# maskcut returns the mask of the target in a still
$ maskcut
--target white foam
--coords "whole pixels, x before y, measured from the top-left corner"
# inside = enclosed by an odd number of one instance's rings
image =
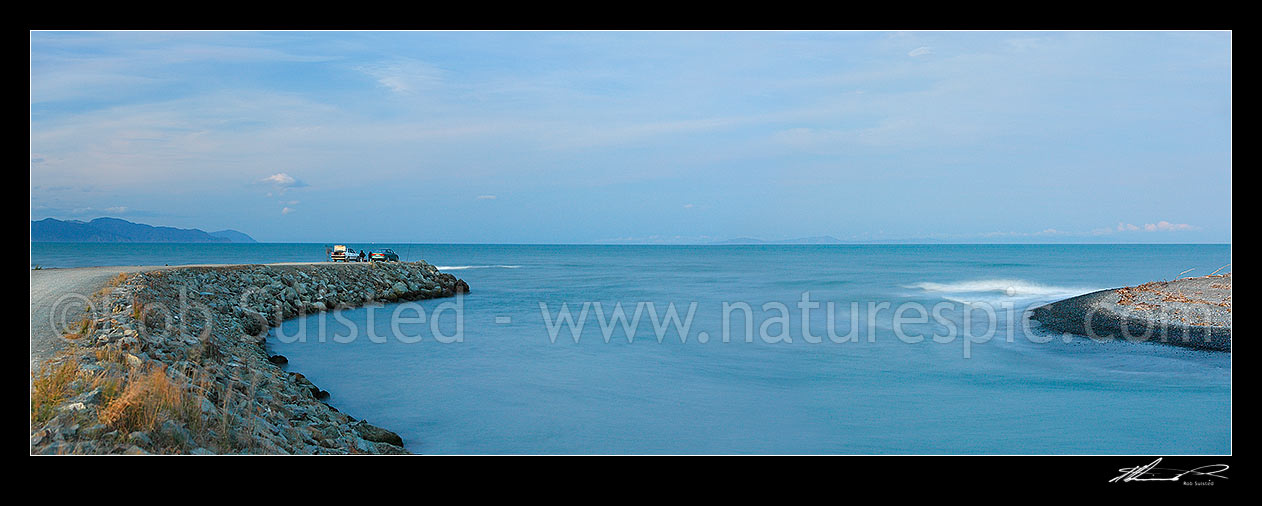
[[[466,265],[464,266],[436,266],[437,269],[445,271],[450,270],[478,269],[485,268],[500,268],[515,269],[521,267],[518,265]]]
[[[939,294],[945,299],[962,302],[971,301],[985,301],[992,302],[1008,300],[1057,300],[1095,291],[1096,288],[1047,285],[1020,279],[980,279],[945,283],[927,282],[916,283],[905,287],[919,289],[927,293]]]

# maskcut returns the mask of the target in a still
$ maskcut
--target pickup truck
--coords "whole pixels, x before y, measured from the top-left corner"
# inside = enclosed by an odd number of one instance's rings
[[[358,262],[359,258],[358,254],[355,250],[344,245],[335,245],[330,254],[330,260],[334,262]]]

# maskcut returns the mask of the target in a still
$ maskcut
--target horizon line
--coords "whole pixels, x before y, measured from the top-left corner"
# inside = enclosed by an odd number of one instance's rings
[[[948,241],[926,242],[907,242],[895,240],[887,241],[860,241],[836,243],[790,243],[774,242],[752,243],[733,243],[720,241],[703,243],[690,243],[686,242],[674,243],[564,242],[550,243],[546,242],[532,243],[510,242],[413,242],[379,241],[255,241],[250,243],[242,242],[186,242],[104,241],[27,241],[31,244],[214,244],[218,245],[233,244],[310,244],[329,245],[341,243],[352,244],[356,243],[367,244],[452,245],[542,246],[791,246],[795,247],[808,246],[921,245],[1020,245],[1025,246],[1048,245],[1231,245],[1231,242],[952,242]]]

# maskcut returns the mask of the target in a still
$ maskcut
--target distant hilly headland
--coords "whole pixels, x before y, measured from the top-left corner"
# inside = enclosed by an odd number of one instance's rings
[[[209,232],[198,229],[185,229],[136,223],[116,218],[102,217],[87,222],[76,220],[61,220],[50,218],[31,222],[31,242],[155,242],[178,243],[252,243],[257,242],[247,234],[231,229]]]

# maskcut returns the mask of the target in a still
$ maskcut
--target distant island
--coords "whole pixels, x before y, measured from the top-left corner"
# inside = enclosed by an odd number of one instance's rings
[[[766,240],[748,237],[743,237],[706,243],[710,245],[893,245],[942,244],[953,244],[936,238],[866,239],[851,239],[845,240],[827,236],[818,236],[778,240]]]
[[[726,245],[772,244],[844,244],[846,242],[831,236],[817,236],[813,237],[799,238],[783,240],[773,240],[771,241],[746,237],[717,241],[711,244]]]
[[[50,218],[31,222],[31,242],[147,242],[170,243],[253,243],[257,242],[247,234],[231,229],[209,232],[198,229],[185,229],[136,223],[117,218],[101,217],[87,222],[76,220],[61,220]]]

